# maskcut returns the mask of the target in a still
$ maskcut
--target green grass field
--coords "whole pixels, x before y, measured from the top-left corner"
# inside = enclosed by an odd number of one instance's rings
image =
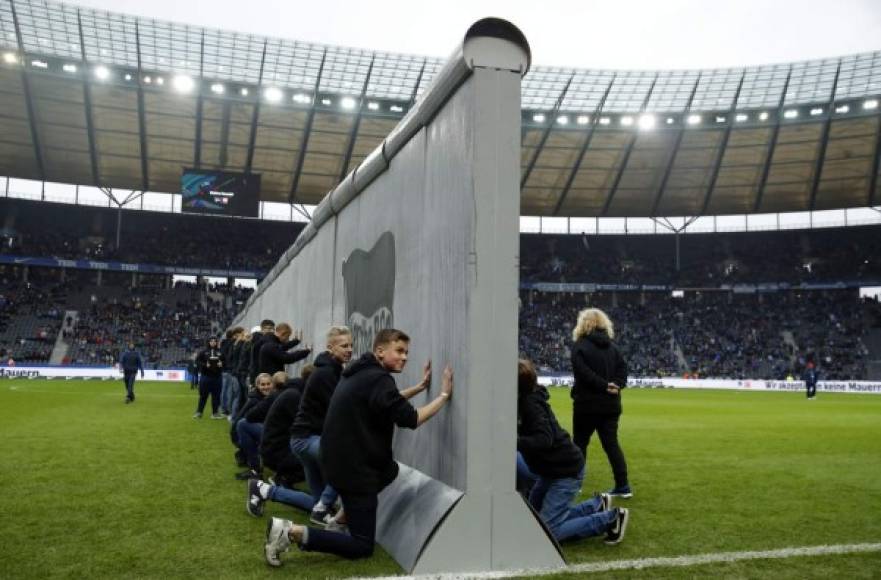
[[[244,484],[233,479],[235,471],[226,421],[190,419],[195,403],[195,393],[182,384],[137,383],[138,402],[124,406],[122,382],[0,380],[0,578],[312,578],[398,574],[398,565],[382,551],[370,561],[348,562],[329,556],[290,551],[281,570],[268,569],[261,556],[266,516],[281,515],[302,521],[306,519],[281,505],[268,504],[264,519],[246,515]],[[569,563],[574,563],[823,545],[881,542],[881,396],[824,393],[810,403],[797,393],[749,393],[713,391],[635,390],[626,392],[621,434],[636,497],[620,501],[633,509],[626,542],[610,548],[596,538],[564,546]],[[853,555],[806,557],[603,573],[611,578],[828,578],[881,578],[881,552]],[[597,440],[591,446],[585,492],[611,487],[611,473]],[[553,390],[553,404],[562,424],[568,428],[572,419],[567,390]]]

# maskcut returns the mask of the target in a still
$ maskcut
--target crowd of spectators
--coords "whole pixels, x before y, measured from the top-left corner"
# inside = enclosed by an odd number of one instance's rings
[[[799,375],[806,356],[813,353],[825,379],[865,379],[867,349],[861,340],[869,325],[866,321],[876,303],[859,300],[856,291],[831,290],[827,291],[784,291],[766,294],[741,295],[730,292],[687,292],[681,297],[658,293],[606,294],[561,293],[521,291],[520,330],[520,351],[532,357],[544,371],[567,372],[572,368],[569,358],[572,330],[579,310],[592,305],[604,309],[614,322],[618,342],[628,361],[631,376],[649,377],[680,376],[739,379],[752,378],[781,379]]]
[[[67,296],[66,286],[38,277],[29,283],[12,277],[5,270],[0,275],[0,364],[8,364],[10,359],[15,362],[43,363],[48,362],[60,326],[63,313],[63,305]]]
[[[615,235],[589,236],[525,234],[521,236],[521,280],[527,282],[563,282],[576,283],[676,285],[689,288],[718,287],[725,284],[828,282],[852,280],[881,284],[881,226],[863,226],[859,227],[789,231],[679,235],[680,262],[678,271],[675,264],[676,242],[674,235]]]
[[[212,217],[124,210],[118,247],[116,241],[118,210],[111,209],[13,200],[0,198],[0,213],[6,217],[5,226],[0,234],[0,253],[32,257],[118,261],[132,263],[146,263],[171,266],[268,271],[295,239],[303,225],[295,223],[248,219]]]

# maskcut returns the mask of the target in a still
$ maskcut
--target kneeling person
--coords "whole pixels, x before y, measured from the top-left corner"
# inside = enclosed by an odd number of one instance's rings
[[[280,555],[296,542],[302,550],[330,553],[353,559],[372,556],[374,550],[378,494],[396,478],[399,468],[392,455],[392,440],[395,426],[414,429],[433,417],[449,401],[453,388],[452,369],[445,368],[442,390],[437,398],[417,410],[407,400],[428,386],[428,379],[404,391],[399,391],[390,373],[400,373],[406,364],[409,348],[409,337],[399,330],[387,329],[377,335],[371,353],[366,353],[345,370],[328,409],[321,441],[322,464],[329,482],[340,494],[345,511],[350,535],[296,525],[287,520],[273,518],[268,528],[264,552],[267,563],[273,566],[281,566]]]

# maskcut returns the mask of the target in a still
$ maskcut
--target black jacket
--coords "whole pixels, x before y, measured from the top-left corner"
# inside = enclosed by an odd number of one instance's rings
[[[314,435],[322,435],[326,416],[330,402],[341,376],[343,366],[329,352],[324,351],[317,356],[314,362],[314,369],[307,382],[303,392],[301,402],[290,433],[292,438],[304,438]]]
[[[281,393],[283,391],[274,391],[253,405],[243,416],[244,419],[250,423],[263,423],[272,405]]]
[[[136,372],[140,370],[142,374],[144,370],[142,357],[136,350],[125,350],[120,358],[120,366],[124,372]]]
[[[233,345],[234,341],[231,339],[225,338],[221,338],[219,346],[221,353],[225,361],[230,361],[230,350]],[[222,372],[229,372],[229,368],[224,368]]]
[[[346,369],[330,403],[321,440],[321,461],[326,479],[335,489],[358,493],[377,493],[394,480],[398,472],[398,464],[393,460],[392,441],[395,426],[416,429],[418,416],[416,409],[401,395],[391,374],[382,367],[371,353],[366,353]]]
[[[569,435],[559,424],[548,402],[549,394],[543,386],[535,389],[518,397],[518,412],[517,447],[532,472],[540,476],[551,478],[578,477],[584,467],[584,456],[574,444]]]
[[[222,370],[225,366],[223,356],[218,348],[211,348],[209,347],[199,353],[196,359],[200,375],[207,377],[211,377],[216,378],[221,376]]]
[[[259,357],[261,348],[264,341],[272,333],[264,334],[259,332],[252,334],[250,359],[249,360],[248,375],[251,381],[251,384],[254,384],[254,380],[259,373]]]
[[[242,341],[234,341],[230,346],[227,358],[227,371],[236,374],[243,343]]]
[[[618,414],[622,413],[621,394],[614,395],[607,392],[608,383],[614,383],[623,389],[627,381],[627,366],[622,355],[605,331],[599,330],[577,340],[572,348],[571,355],[574,383],[571,393],[577,412],[605,414]]]
[[[244,378],[249,376],[253,341],[249,340],[242,343],[236,368],[235,369],[237,376]]]
[[[267,373],[271,375],[277,372],[285,370],[285,365],[297,362],[307,357],[311,351],[307,349],[302,349],[294,351],[288,350],[299,344],[300,340],[294,340],[284,343],[274,334],[269,334],[263,340],[260,348],[258,373]]]
[[[260,447],[260,454],[265,456],[284,455],[290,453],[290,432],[293,422],[298,410],[305,382],[299,377],[288,382],[288,386],[278,395],[268,412],[263,423],[264,427]]]

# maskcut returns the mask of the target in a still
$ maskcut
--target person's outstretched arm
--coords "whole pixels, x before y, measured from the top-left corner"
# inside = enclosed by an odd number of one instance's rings
[[[451,367],[447,365],[443,373],[443,382],[440,394],[435,399],[423,406],[417,409],[417,427],[420,426],[430,419],[448,402],[451,397],[453,389],[453,372]]]
[[[400,391],[402,396],[406,399],[411,399],[412,397],[426,389],[431,384],[431,361],[429,360],[424,367],[423,372],[423,378],[420,382],[413,386]]]

